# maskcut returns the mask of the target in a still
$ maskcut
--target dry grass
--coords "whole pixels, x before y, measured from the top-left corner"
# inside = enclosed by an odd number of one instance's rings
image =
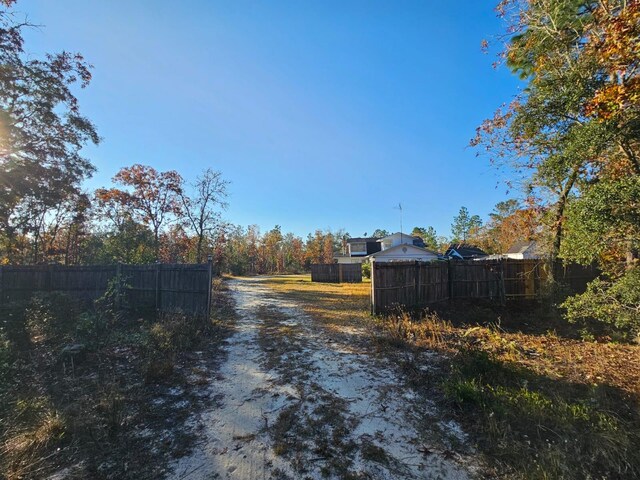
[[[60,443],[63,439],[67,427],[61,415],[48,405],[39,404],[27,407],[38,411],[36,417],[27,422],[23,422],[12,434],[8,434],[0,450],[1,456],[9,462],[7,469],[16,478],[20,478],[26,475],[32,475],[40,470],[38,465],[42,462],[42,458],[50,446]]]
[[[301,304],[305,311],[326,327],[337,331],[347,326],[368,328],[383,353],[393,355],[394,351],[436,351],[443,354],[442,361],[425,370],[416,365],[399,364],[411,386],[435,399],[462,424],[491,466],[491,475],[507,478],[545,479],[554,478],[638,478],[640,474],[640,453],[636,450],[640,440],[640,345],[579,340],[579,333],[556,314],[534,305],[514,306],[499,311],[483,306],[471,305],[418,315],[402,313],[384,318],[372,318],[369,314],[369,284],[333,284],[311,283],[308,276],[274,277],[266,281],[270,287]]]
[[[265,282],[272,289],[287,296],[303,307],[305,311],[326,328],[338,334],[344,332],[347,327],[363,327],[363,319],[368,318],[370,309],[369,298],[371,285],[368,280],[361,283],[347,283],[339,284],[311,282],[309,275],[270,276]]]
[[[415,346],[440,351],[451,355],[472,349],[487,352],[494,360],[508,363],[529,370],[533,373],[556,379],[594,387],[605,385],[617,388],[632,398],[640,399],[640,346],[636,345],[585,341],[557,336],[553,331],[543,334],[533,334],[505,330],[497,323],[487,325],[474,325],[472,319],[457,327],[449,320],[442,319],[437,313],[431,312],[417,318],[405,313],[377,319],[377,324],[396,339],[409,342]]]
[[[234,310],[230,297],[224,294],[225,285],[219,284],[211,321],[189,318],[179,314],[166,315],[157,321],[130,316],[106,319],[99,311],[75,312],[67,308],[69,300],[58,295],[39,299],[26,309],[24,305],[11,305],[0,310],[0,479],[47,478],[56,472],[75,466],[69,478],[159,478],[170,458],[190,445],[189,432],[181,430],[181,422],[188,409],[201,408],[206,400],[193,393],[203,385],[190,383],[193,360],[202,357],[217,361],[220,347],[233,320]],[[74,367],[69,369],[61,352],[68,344],[85,344],[81,355],[76,355]],[[177,407],[180,401],[168,392],[178,385],[188,401],[186,407]],[[166,443],[161,435],[171,432],[171,441]],[[205,355],[195,356],[192,350],[205,350]],[[152,432],[148,437],[138,435],[141,430]]]

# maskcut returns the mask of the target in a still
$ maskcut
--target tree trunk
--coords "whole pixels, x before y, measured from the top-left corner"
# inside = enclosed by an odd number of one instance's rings
[[[6,244],[6,256],[9,261],[9,263],[13,263],[15,261],[14,252],[14,246],[15,234],[13,228],[7,227],[6,226],[5,231],[7,241]]]
[[[154,254],[156,262],[160,261],[159,260],[159,228],[154,228]]]
[[[553,268],[558,258],[562,240],[563,230],[564,214],[566,207],[568,197],[577,179],[579,167],[575,166],[573,169],[566,183],[563,188],[559,198],[555,214],[554,237],[551,254],[551,262],[552,266],[550,276],[553,281]]]
[[[620,142],[619,145],[621,150],[625,155],[630,162],[634,171],[635,175],[640,175],[640,160],[636,154],[627,142]]]
[[[34,264],[38,264],[39,248],[39,237],[38,233],[34,236],[33,263]]]
[[[71,240],[71,229],[70,227],[67,233],[67,236],[65,244],[64,265],[69,265],[70,261]]]
[[[196,263],[202,263],[202,250],[203,238],[203,234],[199,234],[198,236],[197,251],[196,259]]]

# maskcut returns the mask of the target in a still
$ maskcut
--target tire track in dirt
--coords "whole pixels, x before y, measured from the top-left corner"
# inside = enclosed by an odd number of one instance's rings
[[[415,429],[416,419],[433,418],[434,423],[440,421],[432,403],[420,399],[403,385],[389,362],[353,348],[349,342],[332,338],[294,303],[270,290],[258,279],[234,279],[230,285],[239,317],[235,332],[227,341],[227,360],[213,377],[210,386],[212,398],[221,399],[222,406],[212,408],[190,419],[190,426],[202,439],[191,454],[174,462],[172,479],[283,479],[465,479],[471,476],[458,461],[436,452]]]

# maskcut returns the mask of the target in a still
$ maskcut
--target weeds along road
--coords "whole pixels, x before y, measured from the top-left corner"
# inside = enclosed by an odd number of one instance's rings
[[[433,404],[402,384],[392,361],[366,348],[366,332],[363,325],[346,325],[338,332],[328,332],[327,327],[306,314],[291,296],[273,291],[262,278],[233,279],[229,286],[235,301],[238,317],[235,333],[228,339],[226,361],[218,372],[211,372],[211,397],[219,400],[220,404],[188,420],[199,439],[193,451],[173,464],[173,479],[421,479],[462,479],[471,477],[473,459],[447,453],[442,448],[442,439],[428,438],[434,430],[447,433],[450,441],[464,443],[464,436],[455,425],[441,420]]]

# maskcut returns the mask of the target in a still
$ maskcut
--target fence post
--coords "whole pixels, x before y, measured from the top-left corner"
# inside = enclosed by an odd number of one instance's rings
[[[419,289],[420,281],[420,270],[419,261],[415,260],[414,271],[414,279],[415,301],[415,305],[420,306],[419,296],[420,288]]]
[[[339,283],[343,283],[343,264],[338,263],[338,277]]]
[[[375,263],[374,259],[370,260],[371,268],[370,270],[371,274],[371,311],[372,315],[376,315],[375,290]]]
[[[155,271],[156,275],[155,282],[155,301],[156,311],[157,311],[161,309],[161,304],[160,279],[161,265],[159,261],[156,261]]]
[[[447,259],[447,267],[448,287],[448,291],[449,301],[453,301],[453,281],[452,274],[451,259]]]
[[[498,278],[498,287],[499,297],[501,305],[506,305],[506,293],[504,277],[504,261],[499,259]]]
[[[213,274],[212,267],[212,255],[208,255],[207,259],[208,263],[208,280],[207,303],[207,319],[210,319],[211,315],[212,293],[212,278]]]
[[[4,266],[0,265],[0,304],[1,306],[4,302],[4,297],[3,278],[3,267]]]

